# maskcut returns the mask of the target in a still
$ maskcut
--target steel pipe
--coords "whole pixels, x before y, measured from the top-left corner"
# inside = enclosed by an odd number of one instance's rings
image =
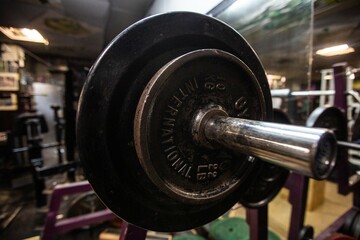
[[[360,150],[360,144],[356,143],[341,141],[337,141],[337,145],[343,147],[347,147],[345,148],[356,150]]]
[[[195,141],[207,147],[211,146],[215,147],[219,144],[239,152],[257,157],[274,164],[281,166],[298,173],[317,179],[324,179],[329,176],[335,164],[336,150],[336,140],[334,134],[330,131],[326,129],[319,129],[296,126],[243,119],[228,117],[225,111],[221,111],[221,107],[212,107],[212,108],[201,110],[194,119],[192,132],[193,131]]]
[[[303,91],[295,91],[291,92],[290,89],[274,89],[276,90],[271,90],[271,96],[274,97],[281,97],[300,96],[304,97],[313,96],[330,96],[335,95],[335,90],[321,90]]]

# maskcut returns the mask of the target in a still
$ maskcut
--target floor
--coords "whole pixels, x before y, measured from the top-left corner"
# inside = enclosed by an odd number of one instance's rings
[[[4,214],[5,212],[10,214],[14,213],[15,215],[14,219],[10,222],[2,221],[0,219],[0,239],[16,240],[32,238],[33,239],[40,239],[41,231],[42,233],[45,218],[48,210],[46,206],[41,208],[36,208],[32,185],[27,185],[16,189],[12,189],[5,186],[0,186],[0,211]],[[54,239],[71,240],[96,240],[101,232],[108,227],[110,226],[106,223],[91,227],[85,227],[57,237]],[[68,199],[63,199],[63,204],[62,208],[64,213],[72,198]],[[48,184],[52,184],[60,179],[57,179],[53,179],[47,182]]]
[[[315,236],[324,230],[330,224],[349,209],[352,205],[352,194],[345,196],[337,194],[337,184],[330,182],[325,182],[325,196],[324,203],[312,211],[307,210],[305,216],[305,225],[311,225],[315,231]],[[291,210],[291,206],[287,200],[289,190],[283,189],[273,201],[269,204],[269,228],[274,232],[282,239],[287,239]],[[231,216],[245,217],[245,208],[238,208],[230,213]]]
[[[0,205],[2,209],[6,209],[11,212],[18,211],[14,220],[2,231],[0,231],[0,239],[24,239],[34,237],[33,239],[39,239],[44,221],[46,212],[46,208],[40,209],[36,208],[31,184],[23,187],[15,189],[4,188],[0,188]],[[352,199],[352,195],[344,196],[337,194],[337,188],[336,184],[329,182],[325,182],[325,202],[314,210],[306,212],[305,224],[313,226],[315,230],[315,236],[323,230],[339,216],[351,207]],[[291,207],[287,200],[288,194],[287,190],[282,190],[278,196],[270,203],[269,210],[269,228],[274,232],[282,239],[287,239],[287,234],[289,223]],[[83,239],[99,239],[99,235],[104,229],[110,227],[104,224],[91,228],[81,229],[59,237],[57,238],[62,240]],[[228,216],[237,217],[245,217],[245,209],[240,206],[235,206]],[[49,183],[51,184],[59,180],[55,179]]]

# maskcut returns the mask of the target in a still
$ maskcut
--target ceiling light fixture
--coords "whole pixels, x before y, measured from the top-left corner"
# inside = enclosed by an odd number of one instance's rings
[[[42,43],[46,45],[50,44],[49,43],[36,29],[20,28],[6,27],[0,27],[0,31],[8,37],[13,40],[26,41],[31,42]]]
[[[355,51],[354,48],[350,47],[346,44],[341,44],[343,45],[339,45],[330,47],[317,50],[316,53],[318,55],[327,56],[331,56],[347,54]]]

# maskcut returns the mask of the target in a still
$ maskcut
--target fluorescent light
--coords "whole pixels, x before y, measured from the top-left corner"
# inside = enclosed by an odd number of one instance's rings
[[[347,54],[355,51],[354,48],[349,47],[347,44],[341,44],[343,45],[339,45],[326,48],[320,49],[316,51],[316,54],[324,56],[331,56]]]
[[[43,41],[44,38],[43,37],[38,31],[34,29],[23,28],[19,30],[28,38],[34,41],[40,42]]]
[[[35,29],[22,28],[4,27],[0,27],[0,31],[5,34],[9,38],[14,40],[25,41],[40,43],[47,45],[49,44],[48,40],[47,40]]]

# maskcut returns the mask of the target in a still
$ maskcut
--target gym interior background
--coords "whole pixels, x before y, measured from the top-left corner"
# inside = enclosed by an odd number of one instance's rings
[[[360,239],[360,148],[358,144],[360,137],[360,1],[353,0],[121,0],[1,0],[0,5],[0,177],[0,239],[171,239]],[[90,107],[109,98],[111,90],[104,88],[104,95],[92,95],[89,87],[81,100],[80,95],[85,82],[90,86],[111,82],[116,82],[116,93],[124,93],[133,102],[133,96],[127,93],[137,88],[126,84],[116,75],[130,65],[139,66],[131,72],[148,73],[151,66],[164,66],[158,58],[150,58],[142,67],[140,52],[147,50],[152,54],[177,56],[170,50],[186,53],[184,49],[218,48],[232,53],[253,71],[260,71],[252,63],[253,53],[247,45],[251,46],[262,63],[270,89],[265,88],[272,104],[265,103],[267,110],[273,112],[275,118],[267,120],[294,126],[328,129],[334,132],[337,140],[337,152],[333,172],[322,181],[315,180],[291,168],[289,172],[278,167],[262,166],[265,170],[251,170],[255,178],[270,175],[265,186],[248,176],[243,178],[236,171],[221,178],[217,175],[217,165],[210,163],[208,175],[197,175],[200,180],[205,176],[215,179],[215,183],[227,181],[235,174],[242,186],[238,199],[223,205],[213,200],[211,209],[195,216],[187,213],[188,202],[173,206],[168,212],[179,212],[179,218],[171,217],[166,227],[139,210],[145,201],[153,202],[150,208],[156,209],[159,199],[168,199],[175,194],[159,187],[150,201],[144,196],[140,184],[158,185],[154,173],[137,165],[143,173],[140,177],[152,179],[153,183],[135,183],[132,179],[119,183],[120,189],[108,189],[117,179],[110,170],[104,173],[104,179],[95,178],[110,159],[97,159],[98,169],[90,164],[86,156],[91,155],[91,149],[113,149],[119,138],[114,137],[112,142],[105,142],[86,136],[81,126],[77,134],[77,124],[82,121],[86,127],[103,120],[107,130],[117,134],[119,127],[110,120],[104,120],[91,111]],[[184,179],[175,177],[169,180],[195,188],[186,177],[192,173],[191,165],[171,165]],[[244,50],[224,46],[235,31],[246,39]],[[190,80],[177,89],[184,95],[177,95],[181,104],[192,92],[197,83]],[[240,99],[235,107],[239,112],[238,116],[252,119],[243,106],[249,103]],[[140,202],[130,206],[116,201],[117,197],[131,199],[136,195]],[[125,106],[111,102],[109,106],[101,105],[116,115]],[[213,159],[209,152],[216,151],[202,146],[194,150],[205,151],[204,157]],[[194,18],[194,29],[200,24],[196,37],[188,33]],[[127,48],[134,50],[128,59],[121,55]],[[222,91],[226,88],[220,84],[206,86]],[[223,192],[218,198],[223,200],[234,196]],[[143,106],[143,112],[135,118],[153,126],[141,118],[147,108]],[[132,159],[131,153],[123,153],[121,157]],[[204,65],[210,63],[204,61],[202,71],[211,71]],[[248,102],[258,103],[259,99],[252,97]],[[203,15],[176,13],[180,11],[196,13]],[[116,61],[124,64],[116,71]],[[132,41],[143,43],[134,48]],[[202,203],[195,203],[196,208],[202,208]],[[212,51],[204,51],[210,59]],[[244,168],[242,164],[235,164],[235,168]],[[162,43],[157,42],[159,38],[167,39]],[[132,131],[134,124],[125,126]],[[81,117],[78,110],[79,101],[81,105]],[[195,50],[189,56],[198,56]],[[324,154],[330,154],[328,145]],[[134,144],[121,140],[121,144]],[[214,95],[208,99],[222,98]],[[157,163],[158,168],[167,167]],[[135,113],[136,102],[131,112]],[[168,133],[176,128],[167,128]],[[222,22],[219,30],[218,19]],[[228,69],[226,65],[217,67]],[[78,148],[77,141],[82,139]]]

